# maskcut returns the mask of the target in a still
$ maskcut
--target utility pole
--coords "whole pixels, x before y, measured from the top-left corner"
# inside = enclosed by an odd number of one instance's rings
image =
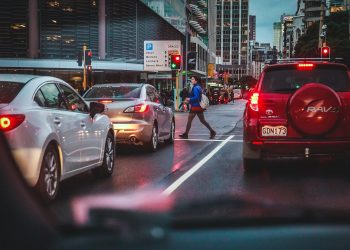
[[[87,48],[86,44],[84,44],[83,47],[83,68],[84,66],[83,75],[83,91],[85,91],[87,87],[87,83],[86,70],[85,56],[85,52]]]
[[[321,12],[319,28],[319,40],[318,47],[319,49],[322,48],[323,44],[323,40],[321,36],[322,32],[322,28],[324,24],[325,7],[326,2],[325,4],[324,0],[321,0]]]

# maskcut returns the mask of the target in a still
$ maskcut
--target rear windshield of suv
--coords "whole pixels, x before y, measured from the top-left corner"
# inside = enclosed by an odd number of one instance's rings
[[[350,82],[348,74],[344,67],[326,67],[318,66],[313,69],[307,70],[299,70],[295,66],[289,67],[277,68],[266,71],[264,77],[262,84],[262,92],[292,92],[298,89],[307,83],[319,83],[324,84],[328,86],[334,90],[340,92],[350,91]]]
[[[23,87],[24,85],[23,83],[13,82],[0,82],[0,103],[5,103],[7,104],[11,102],[18,94]]]
[[[140,86],[107,86],[105,87],[96,87],[91,89],[85,94],[84,98],[104,98],[117,99],[140,98],[141,88]]]

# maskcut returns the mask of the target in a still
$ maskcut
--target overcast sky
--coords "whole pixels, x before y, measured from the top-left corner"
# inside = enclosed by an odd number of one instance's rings
[[[257,42],[270,42],[272,47],[273,39],[273,23],[279,21],[280,17],[283,13],[288,14],[295,14],[298,0],[249,0],[250,10],[250,15],[256,15],[257,29]]]

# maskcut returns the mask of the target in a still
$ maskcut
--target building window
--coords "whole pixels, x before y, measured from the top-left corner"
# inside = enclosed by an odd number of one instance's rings
[[[86,44],[88,48],[92,50],[94,58],[98,55],[98,11],[95,0],[90,0],[86,1],[80,0],[79,1],[73,0],[60,1],[56,0],[39,0],[38,3],[40,7],[41,49],[40,58],[51,58],[76,59],[77,53],[83,49],[83,45]]]
[[[28,22],[27,18],[28,0],[0,0],[0,14],[1,18],[0,23],[0,57],[27,57],[28,41]]]

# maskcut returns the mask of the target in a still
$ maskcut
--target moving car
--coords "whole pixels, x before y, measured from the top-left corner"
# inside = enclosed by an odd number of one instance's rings
[[[109,176],[113,173],[114,165],[114,139],[112,126],[108,117],[100,113],[104,112],[104,105],[92,102],[89,107],[70,85],[59,79],[51,77],[28,75],[20,75],[0,74],[0,129],[6,137],[11,147],[12,152],[20,167],[21,171],[29,185],[37,188],[43,198],[47,200],[53,200],[56,196],[59,189],[60,181],[91,169],[97,176]]]
[[[350,151],[350,128],[349,124],[350,116],[349,108],[350,104],[350,81],[347,67],[339,63],[309,60],[311,61],[291,62],[283,63],[267,66],[264,70],[257,85],[252,93],[244,114],[244,128],[243,163],[246,170],[260,169],[261,160],[280,159],[306,159],[315,158],[322,159],[322,157],[348,160]]]
[[[175,126],[175,121],[173,112],[171,108],[164,104],[162,99],[157,91],[153,86],[146,84],[116,83],[104,84],[96,85],[89,89],[84,95],[85,101],[97,101],[106,105],[106,113],[112,121],[117,143],[136,145],[142,145],[152,152],[157,150],[159,141],[165,141],[171,143],[174,141]]]

